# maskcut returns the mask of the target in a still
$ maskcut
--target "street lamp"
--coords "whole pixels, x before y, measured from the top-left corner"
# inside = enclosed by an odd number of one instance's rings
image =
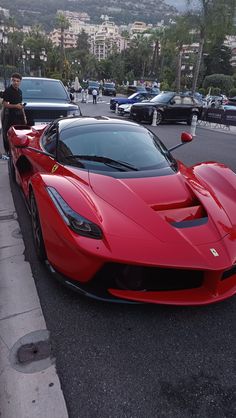
[[[4,25],[0,25],[0,43],[2,54],[3,70],[4,86],[6,89],[6,71],[5,54],[5,45],[7,45],[8,41],[8,36],[5,30],[5,29]]]
[[[22,53],[23,69],[23,74],[26,75],[27,69],[30,76],[30,60],[35,58],[35,53],[33,52],[31,52],[30,48],[26,48],[25,52],[23,49]],[[26,63],[28,60],[28,70],[26,67]]]
[[[47,56],[45,48],[42,48],[39,56],[40,60],[42,62],[43,72],[44,77],[45,75],[45,65],[47,64],[45,64],[47,61]],[[39,67],[39,76],[41,77],[42,74],[41,67]]]
[[[77,74],[79,65],[80,65],[80,61],[76,59],[74,59],[71,63],[72,69],[73,67],[73,72]]]

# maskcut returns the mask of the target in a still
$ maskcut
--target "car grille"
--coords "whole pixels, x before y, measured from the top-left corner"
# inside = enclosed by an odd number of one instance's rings
[[[178,270],[167,268],[149,267],[112,263],[107,263],[95,277],[93,280],[94,284],[96,281],[99,287],[102,281],[106,288],[110,288],[135,290],[160,291],[168,291],[199,288],[203,283],[204,275],[204,271],[178,269]]]
[[[58,118],[61,117],[67,116],[67,110],[56,110],[52,109],[48,110],[40,109],[37,109],[33,110],[25,110],[26,116],[29,125],[34,125],[36,121],[37,122],[48,122]]]

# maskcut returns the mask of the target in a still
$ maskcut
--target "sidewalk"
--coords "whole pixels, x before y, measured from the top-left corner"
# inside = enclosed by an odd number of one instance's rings
[[[29,263],[25,261],[24,252],[24,246],[11,194],[8,173],[8,161],[0,158],[0,288],[1,292],[0,303],[0,417],[5,418],[67,418],[68,414],[53,359],[50,352],[50,336],[46,326]],[[2,146],[0,146],[0,156],[2,150]]]

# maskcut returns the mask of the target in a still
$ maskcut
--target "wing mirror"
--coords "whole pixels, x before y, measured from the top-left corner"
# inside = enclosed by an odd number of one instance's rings
[[[181,143],[175,146],[168,149],[170,152],[177,148],[178,148],[183,145],[192,141],[193,140],[193,136],[188,132],[182,132],[181,137]]]

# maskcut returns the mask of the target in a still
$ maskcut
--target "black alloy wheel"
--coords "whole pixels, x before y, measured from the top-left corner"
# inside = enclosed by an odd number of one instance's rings
[[[40,222],[37,205],[36,202],[33,192],[32,192],[30,196],[30,202],[31,220],[33,236],[35,248],[38,259],[42,262],[46,260],[46,252],[44,243],[43,238]]]

